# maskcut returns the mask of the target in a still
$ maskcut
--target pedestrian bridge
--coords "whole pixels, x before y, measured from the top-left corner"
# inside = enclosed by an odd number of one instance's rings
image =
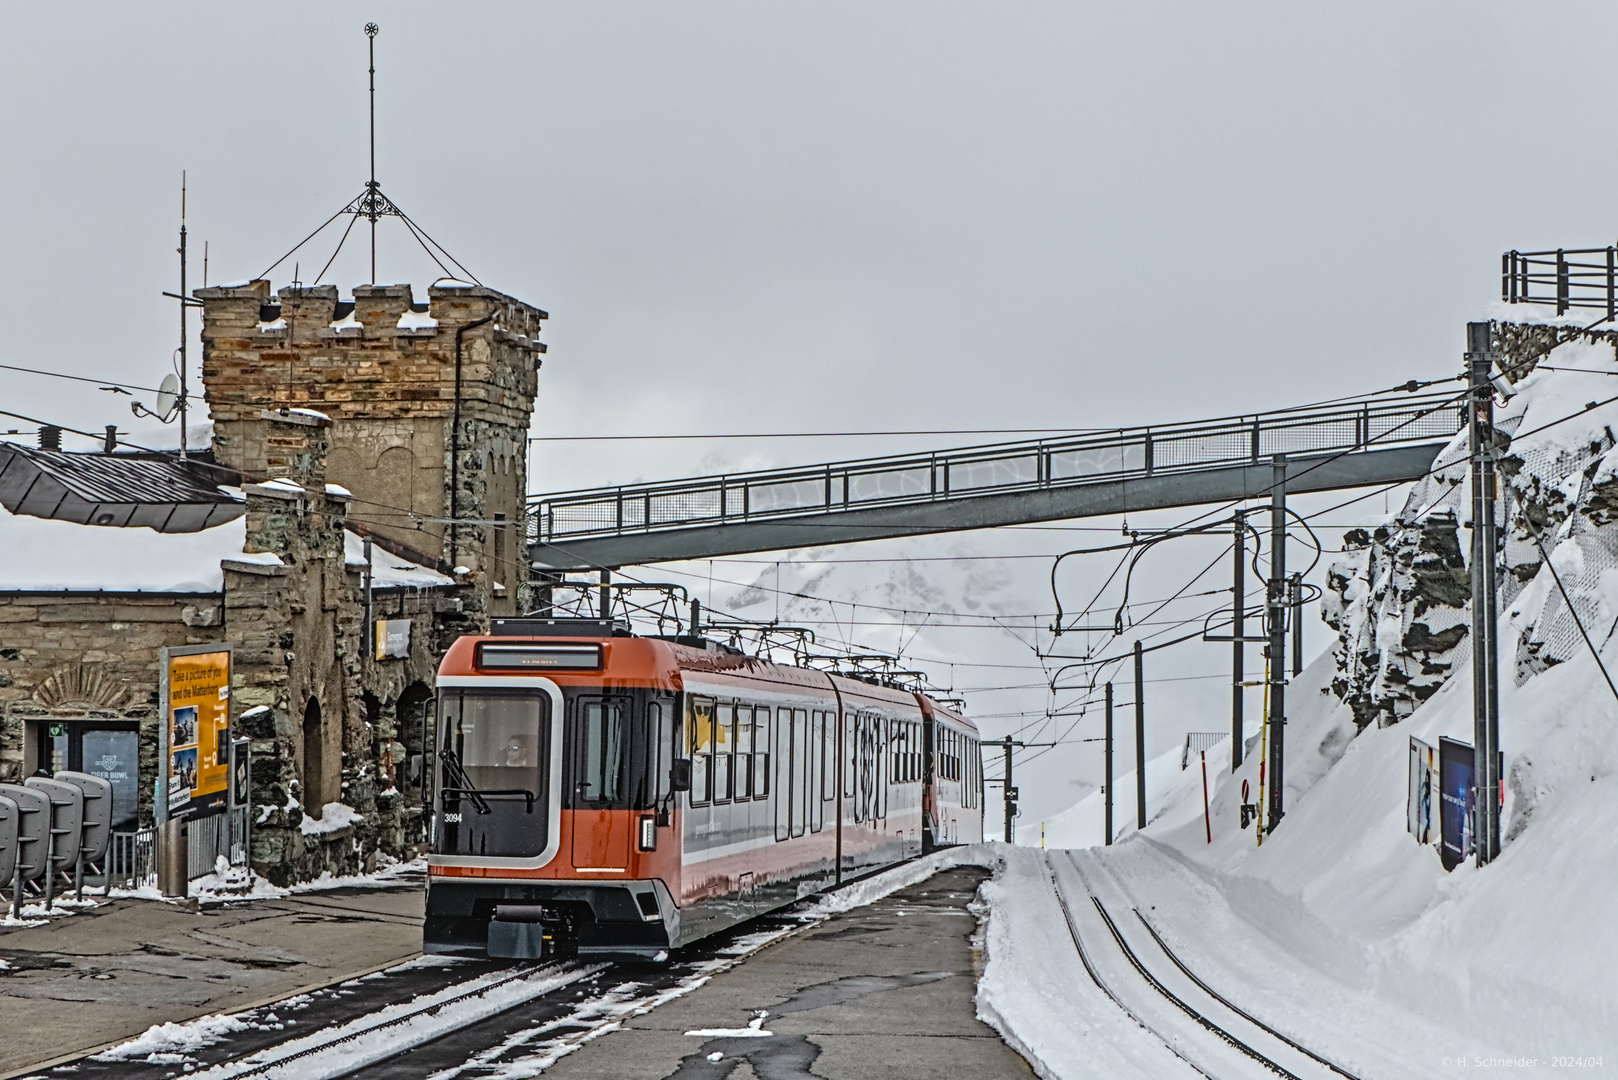
[[[541,572],[576,571],[1079,518],[1268,497],[1275,478],[1274,457],[1286,455],[1286,491],[1292,494],[1373,486],[1419,479],[1462,425],[1463,395],[1399,393],[1312,407],[1160,427],[1127,428],[1081,435],[543,495],[531,498],[528,534],[532,567]]]

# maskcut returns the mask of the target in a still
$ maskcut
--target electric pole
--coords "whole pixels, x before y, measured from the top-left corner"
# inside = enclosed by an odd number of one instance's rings
[[[1145,731],[1144,701],[1143,654],[1141,642],[1136,640],[1133,647],[1134,665],[1135,728],[1137,828],[1144,829],[1147,823],[1146,794]]]
[[[1472,528],[1471,561],[1472,613],[1471,623],[1476,801],[1475,846],[1477,865],[1482,866],[1500,855],[1499,808],[1501,790],[1498,713],[1498,647],[1496,559],[1497,543],[1495,515],[1496,485],[1494,451],[1491,323],[1468,323],[1468,350],[1466,356],[1470,393],[1468,424],[1471,471]]]
[[[1239,769],[1243,756],[1244,722],[1244,648],[1243,637],[1245,633],[1245,519],[1239,509],[1235,516],[1233,531],[1233,647],[1231,745],[1231,769],[1233,774]]]
[[[1286,570],[1286,455],[1272,456],[1270,573],[1267,585],[1267,616],[1269,676],[1269,710],[1268,715],[1270,758],[1268,763],[1269,803],[1265,830],[1272,833],[1284,814],[1284,745],[1286,666],[1286,620],[1290,598]]]
[[[1013,771],[1012,750],[1014,746],[1023,746],[1022,742],[1014,741],[1009,735],[1000,741],[1004,751],[1004,768],[1003,795],[1005,816],[1004,829],[1004,839],[1008,845],[1014,843],[1013,820],[1017,810],[1017,800],[1018,792],[1013,783]]]
[[[1104,845],[1111,845],[1113,838],[1113,719],[1114,705],[1113,684],[1109,682],[1105,684],[1104,697],[1104,828]]]

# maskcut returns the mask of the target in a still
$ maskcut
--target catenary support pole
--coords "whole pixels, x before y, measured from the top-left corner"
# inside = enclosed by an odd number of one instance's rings
[[[1237,511],[1233,531],[1233,639],[1231,750],[1231,769],[1234,774],[1242,764],[1244,731],[1244,644],[1242,639],[1245,633],[1245,521],[1242,512]]]
[[[611,580],[611,573],[609,569],[604,568],[600,570],[599,611],[599,618],[606,622],[612,618],[612,594],[610,586]]]
[[[1104,776],[1103,780],[1104,808],[1104,845],[1111,845],[1113,838],[1113,734],[1114,701],[1113,684],[1109,681],[1104,687]]]
[[[1006,736],[1003,741],[1004,751],[1004,767],[1003,794],[1005,820],[1004,825],[1004,840],[1008,845],[1014,843],[1014,818],[1016,810],[1016,790],[1013,783],[1013,767],[1012,752],[1014,743],[1010,736]]]
[[[1498,856],[1500,849],[1499,827],[1500,777],[1498,710],[1497,540],[1495,516],[1496,480],[1494,457],[1491,323],[1468,323],[1467,365],[1471,395],[1468,424],[1471,465],[1472,534],[1471,555],[1472,614],[1471,619],[1476,800],[1475,847],[1477,865],[1482,866]]]
[[[1143,830],[1147,823],[1144,702],[1143,652],[1141,643],[1138,639],[1134,644],[1134,688],[1137,827]]]
[[[1276,455],[1272,458],[1270,575],[1267,584],[1267,613],[1269,689],[1268,716],[1269,731],[1268,800],[1265,829],[1272,833],[1284,815],[1284,744],[1286,665],[1285,661],[1288,602],[1288,584],[1286,574],[1286,455]]]

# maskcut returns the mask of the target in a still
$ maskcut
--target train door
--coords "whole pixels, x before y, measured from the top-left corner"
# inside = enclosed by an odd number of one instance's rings
[[[828,716],[826,712],[817,709],[812,715],[812,729],[810,737],[812,751],[810,769],[812,775],[809,793],[810,831],[819,833],[824,823],[824,800],[830,789],[826,782],[827,767],[830,759],[827,753]]]
[[[811,791],[808,783],[811,773],[812,748],[809,737],[810,730],[809,713],[807,709],[793,709],[792,714],[792,736],[793,758],[791,773],[792,792],[791,835],[795,837],[805,835]]]
[[[843,746],[842,761],[842,792],[851,812],[852,819],[856,822],[862,820],[857,793],[858,759],[858,735],[857,714],[851,711],[844,711],[842,715]]]
[[[888,790],[891,773],[888,760],[890,753],[890,743],[892,726],[885,716],[874,716],[873,749],[876,769],[875,784],[876,816],[885,821],[887,814]]]
[[[590,697],[581,697],[574,703],[575,715],[572,770],[574,780],[572,826],[572,862],[576,868],[625,869],[629,847],[630,815],[621,812],[629,804],[625,785],[631,739],[632,699],[625,697]]]
[[[775,840],[782,841],[791,835],[793,791],[792,778],[792,710],[787,708],[776,709],[774,754],[776,769],[774,812]]]

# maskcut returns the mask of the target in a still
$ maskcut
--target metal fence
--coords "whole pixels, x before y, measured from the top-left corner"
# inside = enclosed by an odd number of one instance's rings
[[[1188,732],[1186,736],[1182,754],[1182,771],[1187,768],[1190,758],[1193,754],[1199,754],[1211,749],[1229,737],[1229,732]]]
[[[1618,316],[1618,248],[1575,249],[1531,252],[1508,251],[1502,255],[1502,299],[1511,304],[1523,303],[1554,306],[1559,316],[1572,309],[1602,310],[1611,319]]]
[[[248,860],[251,820],[249,814],[251,808],[245,806],[187,822],[188,877],[194,879],[215,872],[218,858],[224,857],[231,868],[246,867]]]
[[[247,867],[249,858],[251,829],[251,807],[242,807],[186,823],[188,878],[194,879],[215,872],[218,858],[224,856],[231,868]],[[106,869],[112,887],[130,889],[157,884],[157,829],[149,828],[130,832],[116,832],[112,834]]]
[[[613,487],[540,496],[531,502],[528,531],[531,544],[642,532],[1059,487],[1260,462],[1276,454],[1318,454],[1448,438],[1460,430],[1460,406],[1455,396],[1431,394],[1257,415],[1168,427],[1120,429],[1115,433],[1000,444],[933,453],[858,460],[810,467],[721,475],[685,481]]]
[[[112,834],[107,863],[107,884],[116,888],[133,889],[148,885],[155,886],[157,881],[156,854],[156,829],[150,828],[129,832],[116,832]]]

